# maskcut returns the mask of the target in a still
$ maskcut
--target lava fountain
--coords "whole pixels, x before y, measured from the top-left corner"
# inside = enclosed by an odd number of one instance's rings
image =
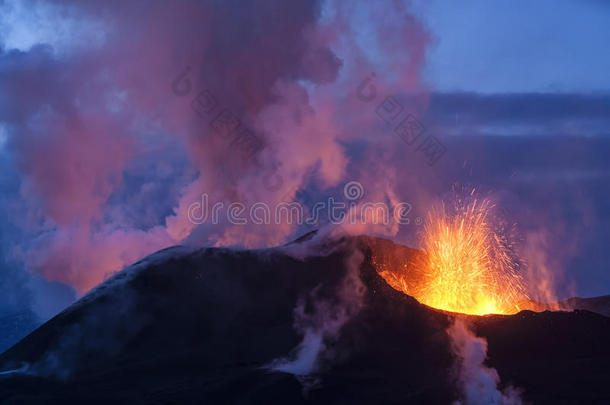
[[[423,304],[443,310],[477,315],[492,314],[512,314],[520,311],[518,303],[527,299],[522,278],[517,271],[520,263],[506,228],[498,224],[492,214],[494,206],[489,199],[477,199],[471,195],[465,200],[456,200],[455,204],[449,208],[443,204],[429,212],[425,222],[421,242],[425,254],[420,255],[402,271],[380,271],[380,273],[392,287],[414,297]]]

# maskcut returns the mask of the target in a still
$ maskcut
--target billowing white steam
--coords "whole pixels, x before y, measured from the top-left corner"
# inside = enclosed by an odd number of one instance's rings
[[[461,320],[457,320],[446,330],[451,340],[452,349],[457,358],[458,380],[463,397],[453,405],[522,405],[519,390],[509,386],[501,392],[498,388],[500,378],[497,371],[484,365],[487,354],[487,341],[483,338],[475,336]]]
[[[332,353],[327,350],[327,343],[337,339],[342,328],[361,308],[364,291],[365,287],[359,276],[359,268],[365,256],[357,249],[347,260],[347,270],[346,275],[337,293],[337,300],[330,300],[318,297],[317,288],[310,293],[308,298],[313,309],[311,313],[306,312],[307,300],[302,299],[298,302],[294,312],[295,316],[295,328],[303,335],[303,339],[294,351],[293,355],[287,358],[282,358],[272,361],[268,367],[273,370],[289,373],[299,376],[307,376],[317,371],[323,360],[327,360],[332,357]]]

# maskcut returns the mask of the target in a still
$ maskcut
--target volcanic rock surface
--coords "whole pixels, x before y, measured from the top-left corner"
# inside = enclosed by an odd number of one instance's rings
[[[418,403],[448,404],[460,397],[455,375],[455,360],[446,331],[455,316],[465,320],[475,333],[488,341],[488,366],[496,368],[503,383],[522,388],[524,401],[536,404],[610,403],[610,318],[590,311],[548,312],[523,311],[513,316],[465,316],[436,311],[389,287],[377,273],[374,263],[404,263],[420,252],[385,240],[368,237],[347,238],[331,243],[313,235],[286,246],[261,250],[175,247],[160,251],[120,272],[36,330],[0,356],[0,399],[1,403],[90,404],[126,403],[133,404],[327,404],[395,404]],[[303,339],[302,328],[295,324],[295,309],[301,302],[305,312],[316,312],[316,301],[330,302],[330,311],[340,311],[342,303],[338,296],[350,271],[356,271],[364,286],[359,310],[349,317],[336,336],[327,337],[313,372],[305,377],[268,369],[272,361],[292,356]],[[364,255],[355,269],[349,264],[358,250]]]

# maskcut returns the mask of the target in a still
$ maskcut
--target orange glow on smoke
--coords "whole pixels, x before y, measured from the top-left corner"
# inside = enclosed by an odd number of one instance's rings
[[[511,314],[519,312],[520,308],[517,304],[527,299],[521,277],[517,272],[518,260],[513,252],[513,247],[503,231],[493,224],[491,214],[493,206],[489,200],[472,198],[465,202],[460,200],[450,213],[444,205],[430,212],[427,217],[422,238],[422,247],[425,252],[408,265],[414,267],[403,272],[386,270],[379,272],[392,287],[414,297],[423,304],[443,310],[477,315],[492,314]]]

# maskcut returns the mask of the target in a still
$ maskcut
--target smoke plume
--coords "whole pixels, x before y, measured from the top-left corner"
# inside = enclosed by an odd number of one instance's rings
[[[483,338],[475,336],[462,320],[455,320],[447,331],[451,341],[452,349],[456,357],[456,367],[458,374],[457,378],[462,397],[455,405],[522,405],[519,391],[510,386],[501,391],[498,387],[500,378],[496,370],[488,367],[484,364],[487,354],[487,341]]]
[[[0,43],[0,125],[20,178],[19,191],[10,197],[16,223],[23,234],[12,250],[28,269],[54,281],[70,284],[82,294],[122,267],[157,250],[174,244],[270,246],[285,242],[297,231],[292,223],[242,226],[223,221],[216,225],[191,223],[187,209],[206,192],[214,202],[271,203],[293,199],[298,189],[330,190],[351,177],[361,177],[371,201],[396,199],[394,185],[377,180],[393,170],[374,162],[392,151],[400,140],[384,127],[375,109],[388,95],[399,93],[426,94],[420,78],[430,37],[423,25],[400,2],[386,1],[374,5],[339,1],[173,1],[98,1],[86,2],[52,0],[35,2],[27,20],[30,30],[27,42],[19,30],[26,21],[18,1],[1,2],[2,28],[11,33]],[[372,71],[376,78],[366,84],[368,99],[357,98],[356,89]],[[425,110],[428,98],[414,95],[411,105],[418,112]],[[353,144],[370,143],[366,154],[350,153]],[[50,35],[49,26],[56,26],[72,35]],[[364,29],[376,34],[366,39],[358,34]],[[373,140],[370,133],[382,134]]]
[[[268,367],[274,370],[293,374],[297,376],[307,376],[318,371],[326,364],[332,360],[334,353],[328,349],[328,344],[337,339],[343,326],[358,312],[362,305],[365,287],[360,279],[359,270],[364,258],[363,254],[356,249],[346,260],[345,266],[346,272],[344,277],[339,286],[335,286],[336,290],[329,296],[322,291],[329,287],[321,285],[315,288],[310,294],[299,301],[294,311],[294,327],[304,337],[290,358],[275,359]]]

